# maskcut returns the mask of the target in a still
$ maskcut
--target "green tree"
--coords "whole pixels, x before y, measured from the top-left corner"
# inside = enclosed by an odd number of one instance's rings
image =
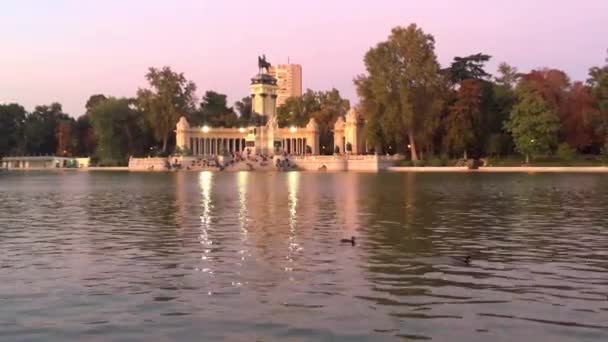
[[[238,118],[233,108],[227,106],[227,96],[224,94],[218,93],[214,91],[206,91],[202,99],[199,110],[192,115],[191,124],[195,126],[209,125],[213,127],[235,127],[238,123]]]
[[[441,95],[439,91],[441,82],[440,71],[434,50],[435,44],[433,36],[425,33],[413,23],[406,28],[398,27],[393,29],[387,41],[382,42],[367,52],[364,59],[367,71],[366,81],[362,82],[360,77],[356,85],[368,87],[358,93],[373,97],[370,99],[362,99],[363,103],[375,102],[376,114],[380,116],[379,121],[384,141],[395,141],[398,151],[405,151],[408,144],[412,160],[418,160],[417,141],[420,137],[420,132],[424,131],[425,116],[435,116],[440,109]]]
[[[357,92],[360,99],[359,109],[365,121],[364,132],[367,141],[372,147],[373,145],[376,152],[381,152],[382,146],[386,144],[381,124],[381,120],[384,110],[381,103],[377,102],[371,87],[371,82],[368,76],[362,75],[358,75],[354,81]]]
[[[151,136],[147,130],[147,123],[142,113],[135,109],[134,102],[136,101],[130,99],[109,97],[92,108],[89,117],[97,139],[97,143],[96,156],[103,165],[126,165],[129,156],[142,155],[149,151],[153,143],[145,137]]]
[[[86,111],[86,113],[88,113],[99,104],[107,100],[106,96],[102,94],[96,94],[90,96],[85,105]]]
[[[463,57],[455,57],[449,68],[443,71],[447,72],[449,80],[454,84],[457,84],[464,80],[471,79],[476,79],[480,80],[489,78],[491,76],[484,69],[484,64],[491,59],[492,56],[480,53]]]
[[[234,102],[234,107],[238,114],[238,121],[241,126],[247,126],[251,124],[255,121],[255,117],[252,108],[252,100],[250,96],[246,96],[239,101]]]
[[[550,105],[546,103],[538,93],[532,90],[524,88],[519,91],[518,101],[511,112],[509,121],[506,122],[505,127],[512,135],[514,140],[516,150],[521,154],[525,155],[527,164],[530,160],[530,156],[542,155],[550,153],[557,144],[557,136],[560,126],[559,119]]]
[[[195,97],[196,85],[192,82],[187,80],[183,73],[177,73],[172,71],[169,67],[166,66],[161,69],[150,68],[146,76],[151,89],[139,89],[137,93],[139,107],[143,111],[156,139],[162,142],[162,151],[166,152],[169,139],[175,128],[175,126],[182,115],[189,116],[194,110],[196,101]]]
[[[301,97],[291,97],[287,99],[284,104],[277,109],[277,120],[280,127],[296,126],[300,127],[306,125],[310,119],[312,113],[316,112],[321,110],[321,103],[320,92],[316,92],[308,88]]]
[[[350,104],[348,100],[342,98],[338,90],[334,88],[328,91],[314,91],[309,89],[300,97],[294,97],[288,98],[284,104],[278,108],[277,120],[280,127],[296,126],[301,127],[305,126],[311,118],[314,118],[319,128],[319,142],[320,146],[333,146],[333,126],[338,118],[345,115],[350,108]],[[331,148],[327,148],[327,152],[331,152]]]
[[[513,89],[517,83],[520,77],[520,75],[517,68],[511,66],[505,62],[501,62],[498,67],[498,73],[499,75],[495,77],[496,84],[504,87],[508,89]]]
[[[310,113],[310,117],[314,118],[319,128],[319,142],[320,146],[332,146],[337,143],[333,139],[333,128],[335,123],[339,117],[344,117],[350,108],[350,102],[347,100],[342,98],[338,90],[334,88],[330,89],[332,90],[317,92],[317,96],[319,104],[319,110]]]
[[[76,121],[74,126],[77,143],[75,147],[75,154],[81,156],[91,156],[95,151],[96,147],[96,143],[94,131],[93,127],[90,120],[89,110],[85,115],[80,116]]]
[[[16,153],[23,153],[25,149],[23,138],[27,112],[23,107],[17,104],[7,104],[5,105],[0,105],[0,158],[3,156]]]
[[[28,154],[34,155],[43,154],[48,155],[55,154],[58,146],[58,136],[57,132],[59,123],[63,120],[70,120],[69,115],[63,113],[61,104],[57,103],[53,103],[50,105],[36,106],[34,111],[27,116],[25,124],[24,138],[25,142],[25,146]]]

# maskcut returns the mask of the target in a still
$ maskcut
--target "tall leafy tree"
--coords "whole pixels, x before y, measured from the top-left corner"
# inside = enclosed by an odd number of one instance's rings
[[[468,152],[475,148],[475,144],[481,140],[479,130],[475,128],[481,127],[479,123],[482,119],[481,106],[481,82],[474,79],[468,79],[461,82],[456,101],[450,106],[448,115],[446,121],[446,133],[444,142],[449,150],[455,153],[463,153],[466,159]]]
[[[284,104],[277,109],[277,119],[279,127],[298,126],[303,126],[308,122],[313,112],[319,111],[321,107],[318,93],[308,88],[301,97],[291,97],[287,99]]]
[[[557,136],[560,126],[558,117],[555,113],[553,108],[536,91],[527,87],[523,87],[518,92],[518,101],[511,112],[509,121],[505,122],[505,128],[512,134],[516,150],[526,156],[526,162],[529,162],[530,156],[541,155],[545,155],[551,152],[557,144]]]
[[[72,118],[63,119],[59,120],[56,126],[55,137],[56,135],[56,155],[65,156],[70,156],[74,155],[75,150],[78,143],[76,134],[75,129],[75,120]]]
[[[449,80],[454,84],[457,84],[464,80],[471,79],[486,79],[492,76],[484,70],[485,63],[491,59],[492,56],[481,53],[474,54],[464,57],[455,57],[449,68],[443,72],[447,72]]]
[[[326,152],[333,151],[330,147],[334,145],[333,138],[333,126],[339,117],[345,115],[350,108],[350,104],[348,100],[342,98],[338,90],[334,88],[328,91],[314,91],[309,89],[300,97],[294,97],[288,98],[284,104],[278,108],[277,120],[280,127],[296,126],[301,127],[306,125],[312,117],[314,118],[319,128],[319,142],[321,146],[327,146]]]
[[[362,102],[371,101],[377,104],[376,109],[381,109],[376,114],[380,115],[379,121],[385,141],[394,141],[397,145],[397,151],[405,151],[409,147],[412,160],[418,160],[417,141],[420,137],[425,116],[434,115],[440,110],[441,97],[439,93],[441,78],[439,74],[439,67],[434,50],[435,46],[435,41],[432,35],[427,34],[413,23],[408,28],[398,27],[393,29],[387,41],[382,42],[367,52],[364,59],[367,71],[364,83],[361,78],[355,84],[368,88],[358,92],[374,99],[363,99]]]
[[[245,126],[252,124],[252,120],[254,120],[254,117],[252,107],[252,100],[250,96],[246,96],[239,101],[234,102],[234,107],[238,115],[238,120],[240,125]]]
[[[345,116],[350,108],[350,104],[348,100],[342,98],[338,90],[334,88],[332,90],[317,93],[319,104],[319,110],[313,112],[309,115],[314,118],[319,128],[319,142],[321,146],[335,146],[336,144],[333,140],[333,127],[338,118]]]
[[[148,89],[139,89],[137,93],[139,107],[145,114],[148,122],[154,133],[155,138],[162,142],[162,151],[166,152],[169,139],[179,119],[183,115],[189,116],[194,111],[196,99],[195,96],[196,86],[193,82],[186,79],[183,73],[177,73],[173,71],[167,66],[160,69],[151,67],[146,75],[150,88]]]
[[[232,127],[236,126],[238,122],[238,118],[233,108],[227,106],[227,95],[212,91],[206,91],[200,104],[200,108],[192,115],[191,124],[196,126],[209,125],[213,127]]]
[[[61,104],[57,103],[53,103],[49,105],[36,106],[34,111],[27,116],[24,135],[25,144],[28,154],[34,155],[43,154],[51,155],[56,153],[58,140],[57,131],[59,123],[63,120],[70,120],[69,115],[63,113]]]
[[[511,66],[505,62],[501,62],[498,67],[498,76],[495,77],[496,84],[504,87],[508,89],[513,89],[517,83],[520,77],[520,75],[517,68]]]
[[[27,112],[23,107],[17,104],[8,104],[4,105],[0,105],[0,157],[10,154],[17,153],[23,153],[25,148],[23,144],[23,138]]]
[[[135,156],[145,154],[150,151],[151,142],[147,138],[147,123],[142,113],[135,108],[134,104],[135,100],[124,98],[118,98],[110,97],[95,106],[89,113],[90,121],[94,129],[97,140],[97,146],[96,155],[104,165],[126,165],[129,156]]]
[[[102,94],[95,94],[90,96],[85,105],[86,111],[86,113],[88,113],[99,104],[107,100],[106,96]]]
[[[561,127],[562,137],[569,146],[583,152],[587,152],[593,150],[594,145],[601,149],[603,140],[597,133],[595,125],[598,120],[599,112],[594,106],[594,100],[589,88],[580,82],[575,82],[569,90],[567,94],[565,106],[561,120]]]
[[[91,156],[95,152],[96,146],[95,133],[89,116],[90,110],[85,115],[79,116],[75,123],[74,127],[77,143],[75,147],[75,154],[81,156]]]
[[[382,128],[381,121],[384,110],[382,104],[377,101],[371,88],[371,82],[368,76],[362,75],[358,75],[354,80],[354,82],[360,101],[359,109],[365,121],[364,132],[367,142],[378,152],[382,152],[382,146],[386,144]]]
[[[589,77],[587,81],[587,85],[589,88],[590,93],[593,99],[593,104],[596,114],[593,118],[593,122],[592,124],[595,128],[595,133],[603,140],[604,148],[608,148],[608,64],[603,67],[592,67],[589,72]]]

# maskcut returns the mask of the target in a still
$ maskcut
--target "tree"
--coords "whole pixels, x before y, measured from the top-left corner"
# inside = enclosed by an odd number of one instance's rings
[[[162,142],[162,151],[166,152],[169,139],[179,119],[183,115],[189,116],[194,111],[196,99],[195,97],[196,85],[192,82],[187,80],[183,73],[177,73],[172,71],[169,67],[166,66],[161,69],[150,68],[146,76],[151,89],[139,89],[137,93],[137,101],[140,108],[145,114],[146,119],[153,131],[155,138]]]
[[[84,115],[80,116],[76,121],[74,126],[77,143],[75,149],[75,154],[81,156],[91,156],[95,152],[96,148],[96,143],[94,130],[90,120],[90,110]]]
[[[347,100],[342,98],[338,90],[333,88],[328,91],[321,91],[316,93],[318,98],[319,106],[319,110],[310,113],[310,117],[314,118],[319,128],[319,142],[320,146],[331,146],[337,142],[333,142],[333,126],[339,117],[344,117],[350,108],[350,102]]]
[[[594,105],[596,115],[593,116],[592,121],[592,126],[595,127],[595,134],[602,139],[605,146],[608,146],[608,64],[603,67],[594,67],[590,69],[587,84],[590,93],[593,99],[593,107]]]
[[[377,102],[371,87],[371,82],[368,76],[363,75],[359,75],[355,78],[354,82],[360,101],[359,109],[365,121],[364,132],[367,142],[373,146],[375,151],[381,152],[381,148],[385,143],[384,135],[382,130],[381,121],[384,110],[381,104]]]
[[[457,84],[464,80],[471,79],[486,79],[491,76],[483,69],[486,62],[490,60],[492,56],[484,54],[479,53],[463,57],[455,57],[450,67],[444,70],[447,74],[449,79],[453,84]]]
[[[227,96],[224,94],[218,93],[214,91],[206,91],[200,104],[200,109],[193,114],[191,124],[195,126],[209,125],[213,127],[232,127],[236,126],[238,122],[238,118],[232,107],[227,107]]]
[[[88,113],[99,104],[107,100],[106,96],[102,94],[96,94],[90,96],[85,105],[86,111]]]
[[[308,88],[303,95],[299,97],[293,97],[287,98],[284,104],[277,109],[277,120],[280,127],[296,126],[300,127],[306,125],[310,119],[312,113],[319,111],[321,108],[321,103],[320,92],[316,92]]]
[[[75,125],[75,121],[72,117],[68,119],[62,119],[57,122],[55,135],[56,137],[56,150],[55,154],[61,156],[69,156],[73,155],[77,142],[77,138],[74,127]]]
[[[435,42],[432,36],[425,33],[413,23],[406,28],[398,27],[393,29],[387,41],[381,42],[367,52],[364,59],[368,75],[359,78],[355,83],[359,87],[366,87],[358,93],[371,98],[361,99],[365,109],[370,107],[370,103],[374,103],[375,115],[379,116],[378,121],[384,141],[394,141],[397,145],[399,151],[406,151],[407,144],[413,160],[418,160],[417,141],[420,137],[420,132],[424,130],[425,117],[435,115],[441,108],[441,97],[439,91],[441,81],[439,73],[439,68],[434,50]]]
[[[10,154],[19,153],[23,153],[25,148],[23,138],[26,119],[26,110],[21,106],[17,104],[8,104],[4,105],[0,105],[0,157]]]
[[[467,157],[467,151],[473,149],[476,142],[480,141],[480,135],[476,129],[480,127],[481,115],[481,89],[479,81],[472,79],[468,79],[461,82],[456,101],[449,109],[449,113],[446,122],[446,133],[444,142],[448,150],[457,153],[463,153],[465,160]]]
[[[97,140],[97,146],[96,155],[104,165],[125,165],[130,155],[140,155],[150,151],[153,143],[148,138],[146,121],[143,114],[135,109],[133,105],[135,101],[130,99],[109,97],[104,101],[95,106],[89,114],[91,123],[94,129]]]
[[[344,117],[350,108],[350,102],[342,97],[337,89],[333,88],[328,91],[314,91],[309,89],[300,97],[294,97],[288,98],[284,104],[278,108],[277,120],[280,127],[296,126],[301,127],[305,126],[311,118],[314,118],[319,128],[319,144],[322,146],[333,146],[333,127],[335,123],[340,116]]]
[[[234,107],[238,113],[238,121],[241,126],[246,126],[250,125],[255,118],[253,114],[252,105],[252,100],[250,96],[246,96],[239,101],[234,102]]]
[[[53,103],[50,105],[36,106],[34,111],[27,116],[25,124],[24,139],[25,146],[28,154],[32,155],[43,154],[50,155],[55,153],[57,149],[57,145],[58,137],[57,133],[58,125],[61,120],[70,120],[69,115],[63,113],[61,104],[57,103]]]
[[[524,88],[519,91],[519,100],[512,110],[509,121],[505,123],[505,127],[512,135],[515,143],[515,147],[517,151],[526,156],[526,162],[529,162],[530,156],[546,154],[550,152],[557,145],[557,134],[559,130],[559,119],[552,109],[550,105],[545,102],[539,94],[532,90]]]
[[[603,140],[598,134],[594,125],[598,120],[599,112],[594,106],[594,100],[589,88],[585,86],[580,82],[575,82],[567,94],[564,114],[561,120],[561,129],[562,135],[565,141],[570,147],[584,152],[590,150],[594,144],[601,148]]]
[[[495,82],[499,85],[504,87],[508,89],[513,89],[517,83],[520,77],[520,75],[517,68],[511,66],[505,62],[499,64],[498,70],[499,76],[495,77]]]

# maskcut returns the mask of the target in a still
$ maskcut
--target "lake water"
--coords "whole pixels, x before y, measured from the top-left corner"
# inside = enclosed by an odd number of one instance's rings
[[[337,173],[174,173],[70,172],[0,173],[0,339],[8,341],[212,340],[249,341],[411,340],[468,341],[608,341],[608,175]],[[356,236],[357,246],[339,243],[340,239]],[[473,256],[470,266],[460,261],[465,255]]]

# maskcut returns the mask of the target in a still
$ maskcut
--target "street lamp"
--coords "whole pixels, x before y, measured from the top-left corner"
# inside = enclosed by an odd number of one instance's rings
[[[208,133],[210,130],[209,126],[206,125],[202,127],[203,134],[204,133]]]
[[[245,128],[241,127],[240,129],[239,127],[239,132],[242,133],[246,132],[245,131]]]
[[[292,133],[296,133],[297,129],[295,126],[291,126],[290,128],[290,132]]]

